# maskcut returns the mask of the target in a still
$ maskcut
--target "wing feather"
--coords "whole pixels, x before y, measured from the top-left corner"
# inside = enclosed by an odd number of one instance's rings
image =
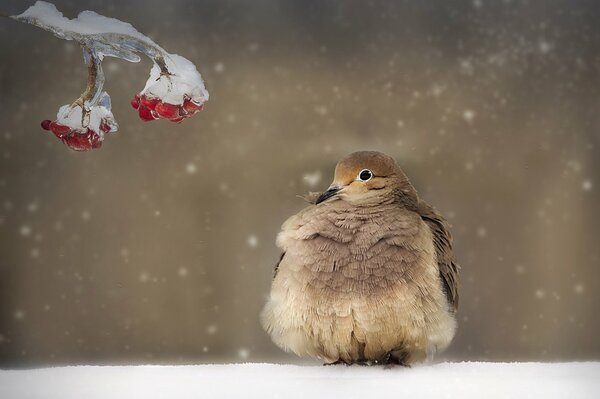
[[[438,266],[441,278],[449,303],[454,311],[458,310],[459,296],[458,290],[460,282],[459,277],[460,266],[456,262],[453,252],[452,245],[452,237],[450,231],[450,225],[437,211],[437,210],[425,202],[421,200],[418,206],[418,211],[422,218],[429,227],[432,233],[437,256]]]

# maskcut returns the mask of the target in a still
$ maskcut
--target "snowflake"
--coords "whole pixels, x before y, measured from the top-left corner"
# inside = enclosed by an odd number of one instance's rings
[[[316,171],[311,173],[307,173],[303,175],[303,179],[306,183],[307,185],[311,187],[315,187],[321,180],[322,176],[321,172],[318,170]]]
[[[538,47],[539,51],[543,54],[545,54],[549,53],[552,49],[552,44],[545,40],[541,40],[538,45]]]
[[[224,72],[225,68],[224,64],[221,62],[219,62],[215,64],[214,69],[215,72],[220,73]]]
[[[188,163],[185,168],[187,173],[190,174],[195,174],[197,171],[197,166],[193,163]]]
[[[183,267],[180,267],[178,270],[178,274],[180,277],[184,277],[188,276],[189,273],[187,268]]]
[[[541,299],[545,298],[546,294],[544,290],[540,289],[537,289],[535,293],[536,298]]]
[[[254,235],[250,235],[247,240],[247,244],[252,248],[256,248],[257,247],[259,242],[258,237]]]
[[[593,185],[591,180],[587,179],[583,181],[581,186],[584,191],[589,191],[592,189]]]
[[[91,217],[91,213],[89,211],[85,210],[83,210],[81,214],[81,218],[85,221],[89,221]]]
[[[463,112],[463,116],[464,120],[468,123],[472,123],[476,115],[474,111],[470,109],[468,109]]]
[[[247,359],[249,356],[249,351],[247,349],[243,348],[241,348],[238,352],[238,356],[243,359]]]
[[[218,327],[214,324],[210,324],[206,329],[206,333],[210,335],[214,335],[218,330]]]

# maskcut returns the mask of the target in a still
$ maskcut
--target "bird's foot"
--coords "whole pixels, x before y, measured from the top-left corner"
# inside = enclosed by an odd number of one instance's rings
[[[401,357],[396,354],[391,353],[393,352],[388,352],[383,359],[382,359],[376,363],[383,365],[385,369],[390,369],[399,366],[407,368],[411,368],[411,364],[407,360],[407,356],[402,355]]]
[[[341,359],[337,359],[339,360],[329,363],[324,363],[323,366],[327,366],[342,365],[350,366],[352,364]]]

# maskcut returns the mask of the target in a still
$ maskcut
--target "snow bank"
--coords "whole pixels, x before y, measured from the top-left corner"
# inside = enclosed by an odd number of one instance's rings
[[[445,363],[415,367],[411,369],[399,368],[387,369],[371,367],[321,366],[312,367],[266,364],[247,364],[180,366],[95,366],[63,367],[17,371],[9,370],[0,371],[0,398],[18,399],[22,398],[67,399],[172,398],[176,399],[195,398],[341,398],[345,399],[377,397],[402,398],[538,398],[600,398],[600,362],[576,363],[468,363]]]

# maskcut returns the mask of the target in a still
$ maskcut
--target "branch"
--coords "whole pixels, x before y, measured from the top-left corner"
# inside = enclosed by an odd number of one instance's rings
[[[55,121],[43,121],[42,127],[51,131],[71,148],[78,150],[84,150],[100,147],[105,133],[112,133],[118,129],[110,108],[110,98],[107,93],[102,91],[104,79],[101,63],[105,56],[120,58],[130,62],[139,62],[140,58],[137,53],[144,54],[154,62],[149,77],[143,90],[135,96],[131,103],[138,112],[141,119],[147,121],[163,118],[178,123],[200,111],[209,97],[202,78],[193,63],[181,56],[169,53],[149,38],[139,32],[130,24],[89,11],[83,11],[74,19],[65,18],[53,4],[38,0],[34,5],[21,14],[9,17],[15,20],[33,25],[50,32],[59,38],[78,42],[84,50],[84,59],[88,68],[87,86],[84,92],[70,105],[61,107]],[[83,144],[76,134],[88,137]]]

